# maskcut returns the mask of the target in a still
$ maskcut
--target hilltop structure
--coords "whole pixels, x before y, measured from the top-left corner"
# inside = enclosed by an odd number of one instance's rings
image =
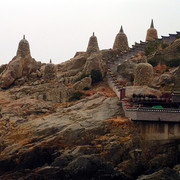
[[[87,49],[87,53],[89,53],[89,54],[93,52],[98,52],[99,50],[99,48],[97,38],[95,35],[94,31],[93,33],[94,34],[90,37]]]
[[[22,78],[24,76],[28,77],[31,73],[36,72],[39,68],[40,70],[40,65],[41,63],[36,62],[35,59],[32,58],[30,53],[29,42],[25,39],[25,35],[24,35],[22,40],[19,43],[19,44],[16,56],[10,61],[6,68],[3,72],[0,78],[1,82],[1,88],[7,89],[8,88],[18,79]],[[23,82],[25,81],[24,79]]]
[[[30,54],[30,50],[29,43],[25,38],[25,34],[23,37],[23,38],[19,43],[18,49],[17,52],[17,56],[24,57],[28,55],[31,56]]]
[[[123,51],[128,49],[129,48],[128,45],[128,40],[126,35],[123,30],[123,29],[122,25],[119,33],[118,33],[115,39],[114,45],[113,46],[113,50],[119,50]]]
[[[157,31],[154,27],[153,19],[152,19],[150,28],[147,30],[146,41],[147,42],[148,41],[152,41],[156,39],[157,37],[158,39]]]

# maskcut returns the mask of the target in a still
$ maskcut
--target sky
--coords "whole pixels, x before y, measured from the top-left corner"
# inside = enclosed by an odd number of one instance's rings
[[[86,51],[89,39],[94,31],[96,36],[97,36],[100,49],[107,49],[112,48],[115,38],[120,29],[120,26],[123,25],[124,32],[126,33],[130,48],[135,42],[144,41],[145,39],[147,30],[150,26],[152,17],[154,21],[154,25],[158,32],[158,36],[166,35],[180,31],[180,0],[0,0],[0,64],[8,64],[16,54],[19,42],[25,33],[26,38],[29,42],[32,57],[47,64],[51,58],[53,63],[58,64],[71,58],[79,51]]]

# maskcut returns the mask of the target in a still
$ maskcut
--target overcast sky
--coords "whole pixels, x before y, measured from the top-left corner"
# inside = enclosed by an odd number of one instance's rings
[[[122,24],[128,39],[130,47],[136,41],[145,40],[146,32],[150,25],[150,22],[153,17],[155,27],[158,31],[158,36],[163,35],[168,35],[168,33],[175,33],[176,31],[180,31],[180,0],[0,0],[0,64],[8,63],[16,54],[18,44],[24,33],[30,44],[31,54],[37,61],[49,62],[50,57],[55,64],[71,59],[77,51],[84,51],[86,50],[89,38],[94,31],[98,39],[100,49],[107,49],[112,48],[115,37],[119,30]]]

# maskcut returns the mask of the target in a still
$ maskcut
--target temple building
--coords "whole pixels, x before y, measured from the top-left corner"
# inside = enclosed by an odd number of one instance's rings
[[[153,19],[152,19],[150,28],[147,30],[146,41],[147,42],[148,41],[152,41],[156,39],[157,37],[158,39],[157,31],[154,27]]]
[[[25,34],[23,37],[23,38],[19,43],[18,49],[17,52],[17,56],[24,57],[28,55],[31,56],[30,54],[30,50],[29,43],[25,38]]]
[[[97,38],[94,33],[93,31],[93,35],[90,37],[87,49],[87,53],[89,53],[89,54],[93,52],[98,52],[99,50],[99,48]]]
[[[128,46],[128,42],[127,37],[123,30],[123,29],[122,25],[119,33],[118,33],[115,39],[115,40],[113,47],[114,51],[115,49],[123,51],[128,49],[129,47]]]

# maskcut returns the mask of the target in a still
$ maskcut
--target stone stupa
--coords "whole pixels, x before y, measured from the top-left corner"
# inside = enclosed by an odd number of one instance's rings
[[[156,39],[157,37],[158,39],[157,31],[154,27],[153,19],[152,19],[150,28],[147,30],[146,41],[147,42],[148,41],[152,41]]]
[[[17,56],[24,57],[28,56],[26,55],[32,56],[30,55],[30,51],[29,42],[25,39],[25,35],[24,34],[23,38],[19,43],[17,52]]]
[[[118,33],[115,39],[114,45],[113,46],[113,50],[119,50],[123,51],[128,49],[129,48],[128,45],[128,40],[126,35],[123,30],[123,29],[122,25],[119,33]]]
[[[94,52],[98,52],[99,50],[99,48],[97,38],[94,33],[93,31],[93,35],[90,37],[87,49],[87,53],[89,53],[89,54]]]

